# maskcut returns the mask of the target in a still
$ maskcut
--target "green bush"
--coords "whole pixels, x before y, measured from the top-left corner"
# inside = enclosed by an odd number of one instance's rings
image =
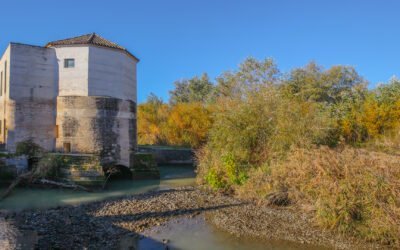
[[[212,170],[208,171],[205,177],[205,180],[207,184],[211,187],[216,190],[221,189],[225,189],[227,186],[227,184],[223,177],[221,173],[218,173],[216,169],[210,169]]]
[[[231,184],[241,185],[242,184],[246,181],[248,177],[243,167],[239,166],[235,160],[232,154],[228,154],[224,156],[223,155],[222,159],[225,169],[230,185]]]

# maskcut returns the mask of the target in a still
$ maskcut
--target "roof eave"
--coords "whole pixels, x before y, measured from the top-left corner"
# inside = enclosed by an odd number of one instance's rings
[[[106,48],[110,49],[124,52],[129,56],[136,60],[138,62],[140,62],[140,59],[126,49],[122,49],[105,46],[103,46],[92,44],[83,43],[71,44],[61,44],[55,45],[51,43],[49,43],[44,46],[45,48],[56,47],[66,47],[81,46],[93,46],[102,48]]]

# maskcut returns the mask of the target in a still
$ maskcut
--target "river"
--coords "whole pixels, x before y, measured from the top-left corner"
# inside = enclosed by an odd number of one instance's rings
[[[170,249],[212,249],[223,250],[234,249],[239,250],[252,249],[256,250],[267,249],[277,249],[281,250],[292,249],[309,249],[309,246],[281,241],[275,242],[268,242],[256,240],[248,238],[237,238],[230,235],[217,229],[206,221],[202,215],[191,218],[174,219],[161,226],[151,228],[146,231],[140,239],[135,238],[129,239],[121,239],[119,249],[129,249],[133,245],[138,249],[166,249],[165,241]],[[33,189],[17,188],[10,196],[0,203],[0,209],[17,211],[24,209],[41,209],[65,205],[78,204],[102,200],[114,197],[146,192],[151,190],[164,189],[179,186],[191,185],[195,183],[195,174],[193,167],[161,166],[161,180],[143,180],[139,181],[125,180],[119,180],[110,182],[106,190],[92,193],[68,190],[54,189]],[[37,240],[36,232],[25,232],[18,240],[23,249],[30,249]],[[1,231],[6,229],[0,228]],[[0,191],[3,192],[3,187]]]
[[[12,210],[16,211],[24,209],[29,209],[33,208],[37,209],[53,207],[65,205],[71,205],[102,200],[109,198],[126,195],[142,193],[153,190],[162,189],[178,186],[193,185],[195,182],[195,175],[193,167],[189,166],[161,166],[160,168],[161,180],[117,180],[109,182],[105,190],[88,193],[89,192],[60,189],[38,189],[16,188],[9,197],[0,202],[0,209]],[[0,188],[0,193],[4,192],[7,188],[4,187]]]

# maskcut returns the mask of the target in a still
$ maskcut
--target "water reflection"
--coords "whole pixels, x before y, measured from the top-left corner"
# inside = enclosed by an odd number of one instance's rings
[[[108,198],[141,193],[159,189],[166,189],[172,187],[190,185],[194,184],[195,178],[194,168],[191,166],[160,166],[161,180],[121,180],[110,182],[106,190],[90,193],[81,191],[57,189],[42,189],[20,188],[15,189],[12,194],[0,203],[0,209],[14,210],[16,211],[26,209],[34,208],[36,209],[54,207],[64,205],[71,205],[103,200]],[[4,193],[5,187],[0,188],[0,193]]]
[[[182,218],[171,220],[166,224],[162,226],[152,228],[144,232],[142,237],[138,240],[138,249],[143,250],[150,250],[169,249],[183,249],[200,250],[204,249],[223,250],[228,250],[232,249],[239,250],[261,250],[268,249],[277,250],[302,249],[306,250],[321,249],[320,247],[306,245],[284,241],[262,241],[244,237],[237,238],[227,233],[218,230],[204,219],[203,215],[192,218]],[[119,249],[128,249],[121,245]]]

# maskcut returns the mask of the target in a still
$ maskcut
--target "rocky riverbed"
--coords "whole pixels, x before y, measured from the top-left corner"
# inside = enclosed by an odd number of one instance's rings
[[[21,235],[25,232],[34,232],[37,237],[36,247],[40,249],[121,249],[121,242],[135,249],[135,240],[140,238],[142,232],[149,228],[160,225],[173,218],[184,217],[191,217],[204,213],[207,219],[221,229],[238,236],[251,236],[258,239],[277,240],[285,240],[341,249],[356,248],[373,248],[377,246],[357,242],[319,229],[314,227],[311,219],[289,208],[276,208],[242,201],[226,195],[211,193],[194,187],[184,187],[161,191],[155,191],[143,194],[121,197],[116,199],[75,206],[68,206],[42,210],[28,210],[17,213],[9,213],[3,212],[0,217],[4,218],[0,223],[7,224],[9,228],[15,228]],[[8,237],[13,237],[14,233],[9,233]],[[10,244],[16,241],[9,239]]]
[[[13,224],[12,224],[8,221],[3,218],[5,217],[0,217],[0,245],[1,249],[5,249],[6,250],[11,249],[15,249],[16,247],[17,233],[17,231]]]

